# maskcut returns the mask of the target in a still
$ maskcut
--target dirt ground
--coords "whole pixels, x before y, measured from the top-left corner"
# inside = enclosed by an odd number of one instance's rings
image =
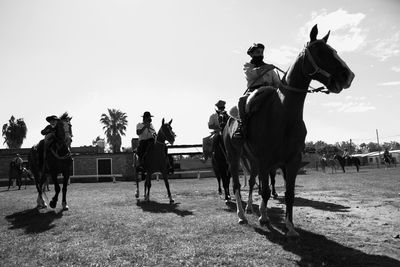
[[[373,257],[368,255],[380,255],[374,259],[370,258],[365,262],[377,266],[400,266],[400,168],[384,169],[361,169],[359,173],[351,167],[346,167],[347,173],[340,172],[334,173],[324,173],[312,171],[305,175],[299,175],[297,179],[294,219],[296,226],[302,229],[300,233],[302,242],[316,242],[326,238],[332,241],[323,240],[320,244],[325,247],[318,248],[318,243],[308,248],[325,250],[320,254],[326,256],[326,250],[334,249],[334,256],[343,255],[343,262],[346,262],[346,257]],[[283,197],[277,200],[272,200],[269,206],[280,207],[285,210]],[[284,194],[284,189],[282,179],[277,178],[277,189],[281,196]],[[311,176],[320,176],[318,183]],[[313,255],[319,255],[314,250]],[[343,250],[339,255],[338,250]],[[360,254],[357,250],[366,254]],[[325,263],[329,265],[329,259]]]
[[[176,202],[169,205],[163,181],[153,181],[151,202],[143,202],[142,195],[138,201],[134,197],[134,184],[130,182],[70,184],[68,194],[70,210],[62,213],[59,203],[57,208],[37,211],[35,207],[36,193],[33,186],[21,190],[0,188],[0,266],[299,266],[400,266],[400,168],[363,169],[358,173],[352,168],[347,168],[347,172],[325,173],[308,170],[306,174],[297,176],[294,222],[300,237],[296,240],[288,240],[285,235],[284,218],[285,209],[283,179],[278,174],[276,183],[279,199],[268,201],[268,210],[271,222],[270,226],[259,226],[257,212],[247,215],[248,225],[238,225],[235,200],[227,204],[217,193],[217,182],[215,178],[170,180],[171,191]],[[258,210],[260,198],[255,192],[253,209]],[[242,177],[243,201],[247,200],[247,188]],[[48,192],[49,199],[54,192]]]

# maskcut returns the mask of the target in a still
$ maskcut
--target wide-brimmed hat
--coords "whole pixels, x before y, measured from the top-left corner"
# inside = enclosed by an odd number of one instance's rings
[[[150,115],[152,114],[148,111],[146,111],[144,112],[142,117],[153,117],[153,115]]]
[[[255,43],[248,49],[247,54],[251,56],[252,53],[258,49],[260,49],[264,50],[265,48],[265,46],[263,44],[259,43]]]
[[[59,120],[59,118],[57,116],[53,115],[46,117],[46,121],[50,122],[51,121],[55,120]]]
[[[226,102],[222,100],[219,100],[215,105],[216,107],[221,108],[221,107],[225,107]]]

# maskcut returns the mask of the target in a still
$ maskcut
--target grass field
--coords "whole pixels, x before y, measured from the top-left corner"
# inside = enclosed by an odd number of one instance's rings
[[[36,192],[33,185],[24,190],[14,190],[6,191],[7,187],[0,187],[0,266],[216,266],[400,266],[400,168],[364,170],[358,173],[351,169],[347,173],[325,174],[313,171],[297,177],[294,223],[300,235],[299,240],[286,240],[283,223],[285,207],[282,196],[284,191],[282,177],[277,175],[277,189],[280,199],[268,201],[271,225],[267,227],[258,226],[258,214],[248,215],[248,225],[238,225],[235,202],[225,204],[217,193],[216,178],[176,180],[170,180],[171,190],[176,203],[169,205],[164,183],[153,181],[150,202],[137,201],[134,197],[135,185],[131,182],[103,183],[74,183],[69,186],[68,197],[69,211],[61,211],[60,202],[57,209],[35,210]],[[260,198],[256,193],[254,208],[258,209]],[[243,188],[243,199],[247,200],[247,188]],[[141,199],[143,199],[143,186],[141,182]],[[53,190],[47,194],[51,199]]]

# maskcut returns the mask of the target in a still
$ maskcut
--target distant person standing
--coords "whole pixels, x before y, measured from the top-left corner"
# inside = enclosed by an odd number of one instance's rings
[[[139,144],[137,150],[137,154],[139,158],[139,162],[140,166],[142,166],[144,161],[144,156],[146,152],[148,147],[150,144],[155,142],[156,132],[153,125],[152,126],[152,121],[151,117],[153,117],[149,111],[145,111],[142,117],[142,122],[138,123],[136,127],[136,132],[139,137]]]

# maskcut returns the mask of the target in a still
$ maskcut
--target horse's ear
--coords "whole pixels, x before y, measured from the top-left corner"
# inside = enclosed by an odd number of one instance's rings
[[[316,40],[318,32],[317,24],[315,24],[312,29],[310,33],[310,42],[312,42]]]
[[[325,43],[327,43],[330,33],[330,32],[329,30],[325,37],[322,38],[322,41],[323,39]]]
[[[167,123],[170,125],[171,125],[172,121],[172,119]]]
[[[163,117],[162,121],[162,125],[165,124],[165,121]]]

